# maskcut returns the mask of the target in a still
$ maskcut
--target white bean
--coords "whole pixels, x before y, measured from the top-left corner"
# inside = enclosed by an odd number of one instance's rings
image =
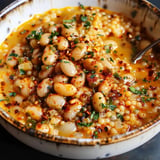
[[[41,68],[41,70],[38,75],[39,78],[42,79],[46,78],[50,76],[54,70],[54,68],[55,67],[51,66],[42,65]]]
[[[102,64],[94,59],[90,58],[86,59],[83,61],[83,66],[88,70],[93,70],[98,73],[102,73],[103,69],[104,69]]]
[[[34,49],[34,51],[33,51],[31,59],[32,63],[37,65],[38,64],[41,62],[41,58],[42,52],[41,54],[40,49]]]
[[[31,106],[28,106],[25,108],[25,112],[30,115],[32,119],[36,120],[40,120],[43,113],[42,110],[43,109],[39,106],[33,105],[29,105]]]
[[[27,71],[31,71],[33,67],[33,63],[32,65],[31,61],[27,61],[25,62],[24,62],[18,65],[18,69],[21,70]]]
[[[27,97],[34,91],[35,87],[34,82],[29,78],[25,78],[23,79],[19,79],[15,80],[14,84],[14,88],[17,92],[21,93],[22,96]]]
[[[81,72],[76,75],[76,76],[72,78],[71,83],[77,88],[84,86],[85,82],[85,74],[82,70]]]
[[[36,126],[36,130],[44,133],[48,133],[49,131],[49,125],[48,124],[44,124],[38,123]]]
[[[86,50],[86,44],[84,43],[79,43],[75,45],[77,46],[72,50],[71,55],[72,58],[76,61],[81,59],[81,57],[82,59],[85,54]]]
[[[53,81],[54,83],[57,82],[67,83],[69,78],[67,76],[60,74],[62,75],[56,75],[53,77]]]
[[[57,83],[54,83],[54,89],[56,92],[57,93],[62,96],[73,96],[77,91],[76,87],[71,84],[67,84],[59,82],[55,82]]]
[[[101,92],[106,96],[107,96],[112,87],[113,83],[114,82],[112,78],[108,77],[110,78],[108,78],[101,83],[98,88],[98,91]]]
[[[106,104],[106,102],[105,98],[101,92],[96,92],[93,96],[92,103],[95,110],[99,112],[103,112],[105,108],[104,108]]]
[[[18,103],[19,104],[23,102],[24,97],[18,94],[14,97],[14,101]]]
[[[74,133],[77,129],[77,128],[74,122],[63,122],[59,127],[59,135],[62,136],[67,136],[67,137]]]
[[[62,28],[61,34],[65,37],[72,37],[73,38],[78,36],[78,32],[76,31],[75,27],[67,28],[66,29],[63,25]]]
[[[58,62],[57,64],[56,62],[55,69],[56,70],[54,70],[56,74],[62,74],[62,71],[60,66],[60,62]]]
[[[37,95],[40,97],[45,97],[49,92],[52,86],[52,80],[49,78],[45,78],[47,79],[42,80],[42,82],[38,84],[37,89]]]
[[[87,87],[80,87],[82,88],[78,88],[76,94],[75,93],[74,97],[79,99],[84,105],[87,104],[91,103],[90,102],[90,101],[92,94],[92,89],[91,89]]]
[[[65,38],[61,36],[57,38],[57,44],[58,50],[66,50],[69,46],[68,40]]]
[[[118,45],[116,41],[112,40],[107,40],[103,43],[108,47],[112,50],[112,51],[118,48]]]
[[[53,45],[49,45],[45,47],[47,48],[44,49],[44,52],[42,56],[42,60],[43,64],[48,65],[53,65],[56,61],[58,59],[58,55],[55,53],[57,52],[55,47]]]
[[[72,99],[69,103],[71,104],[67,105],[67,107],[64,113],[64,116],[65,120],[72,120],[76,117],[77,113],[81,110],[82,106],[82,103],[77,99]]]
[[[72,77],[76,75],[77,71],[76,67],[75,66],[71,61],[64,59],[62,61],[61,59],[60,65],[61,69],[65,75],[70,76],[68,77]]]
[[[44,33],[41,37],[40,41],[40,45],[43,46],[45,46],[49,44],[50,40],[50,38],[51,34],[49,33]]]
[[[101,82],[101,80],[102,82],[104,78],[103,75],[97,73],[91,74],[93,73],[89,73],[88,75],[87,73],[87,77],[86,75],[88,83],[91,88],[97,87]]]
[[[58,109],[63,109],[61,108],[65,105],[66,101],[63,96],[62,96],[55,94],[49,94],[46,100],[47,105],[51,108]]]
[[[16,66],[18,63],[18,59],[21,55],[22,57],[23,51],[23,50],[21,46],[19,45],[21,44],[17,44],[16,46],[12,48],[10,52],[8,54],[6,60],[7,65],[11,66],[9,67],[13,67]]]
[[[39,47],[39,41],[35,39],[31,39],[30,42],[29,42],[31,47],[35,49]]]

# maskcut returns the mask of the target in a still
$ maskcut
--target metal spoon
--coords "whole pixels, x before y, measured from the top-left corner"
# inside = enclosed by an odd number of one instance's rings
[[[132,61],[134,64],[138,61],[136,60],[140,60],[145,53],[151,48],[158,44],[159,42],[160,44],[160,39],[157,39],[157,40],[150,44],[145,48],[141,51],[136,54],[132,59]]]

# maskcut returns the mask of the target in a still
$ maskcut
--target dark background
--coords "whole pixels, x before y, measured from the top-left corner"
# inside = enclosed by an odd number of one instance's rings
[[[14,138],[0,126],[0,160],[8,160],[12,159],[15,160],[34,160],[32,159],[41,160],[62,160],[62,159],[48,155],[33,149],[25,145]],[[159,134],[156,136],[148,142],[136,149],[127,153],[114,157],[106,159],[103,160],[134,160],[132,159],[139,160],[160,160],[160,134]],[[0,0],[0,10],[1,10],[7,5],[14,1],[15,0]],[[160,0],[148,0],[158,6],[160,9]]]

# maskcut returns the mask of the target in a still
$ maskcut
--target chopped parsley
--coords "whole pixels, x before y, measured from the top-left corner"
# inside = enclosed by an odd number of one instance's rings
[[[41,29],[38,31],[35,30],[30,33],[27,37],[28,40],[33,39],[35,39],[40,40],[41,38],[42,33],[43,35],[42,29]]]
[[[26,30],[24,30],[20,32],[20,34],[24,34],[28,31]]]
[[[88,18],[87,16],[80,15],[82,16],[80,18],[82,22],[86,22]]]
[[[79,6],[81,9],[85,9],[84,5],[80,3],[79,2]]]
[[[76,20],[75,16],[73,19],[65,20],[63,20],[63,23],[72,23],[76,21]]]
[[[63,23],[63,26],[68,29],[71,28],[72,28],[72,26],[68,24]]]
[[[97,75],[93,74],[89,77],[92,78],[97,77],[95,76]]]
[[[111,58],[113,57],[110,57],[110,61],[113,62],[115,61]]]
[[[157,72],[157,74],[155,78],[154,77],[154,81],[157,81],[160,77],[160,72]]]
[[[84,25],[84,28],[85,26],[88,30],[90,28],[91,24],[89,21],[86,21]]]
[[[96,121],[98,120],[99,116],[99,112],[93,111],[91,114],[90,118]]]
[[[141,97],[141,101],[145,103],[146,102],[150,102],[152,100],[156,100],[156,98],[154,97],[148,97],[150,98],[146,97],[148,98],[144,97]]]
[[[27,121],[27,125],[30,129],[31,128],[35,129],[37,122],[36,120],[32,119],[28,119]]]
[[[54,36],[58,36],[59,34],[59,32],[55,31],[56,32],[51,32],[51,33],[50,37],[49,35],[50,42],[51,44],[53,40],[52,40]]]
[[[98,138],[98,131],[94,131],[93,136],[93,138]]]
[[[0,102],[5,101],[7,101],[8,103],[9,99],[7,98],[5,99],[0,99]]]
[[[113,75],[114,77],[115,78],[119,80],[123,79],[122,78],[116,71]]]
[[[106,51],[106,53],[110,53],[111,51],[112,44],[108,44],[110,45],[105,45],[104,48]]]
[[[140,95],[146,95],[147,93],[147,89],[143,88],[141,90],[137,90],[137,89],[131,86],[130,88],[129,86],[129,89],[132,93]]]
[[[9,54],[9,56],[18,57],[18,54],[11,52],[13,53]]]
[[[9,96],[13,97],[16,96],[16,92],[11,92],[10,91]]]
[[[19,71],[21,75],[25,75],[26,73],[27,72],[22,69],[19,70]]]
[[[124,120],[123,115],[122,115],[119,113],[117,113],[117,118],[119,118],[123,123]]]
[[[94,123],[92,122],[88,123],[84,122],[80,122],[76,124],[79,126],[85,127],[89,127]]]
[[[79,39],[76,38],[74,41],[74,45],[75,44],[79,43]]]

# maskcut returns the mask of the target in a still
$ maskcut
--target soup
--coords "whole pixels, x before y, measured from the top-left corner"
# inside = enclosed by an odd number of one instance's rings
[[[95,7],[84,7],[82,4],[78,7],[70,7],[59,9],[53,9],[41,14],[33,16],[33,18],[21,25],[7,37],[5,41],[0,46],[0,106],[16,120],[26,126],[40,132],[56,136],[60,136],[80,138],[104,138],[125,133],[144,125],[154,119],[159,115],[160,99],[160,68],[158,60],[153,51],[149,50],[137,64],[132,64],[131,59],[136,52],[151,43],[152,39],[148,36],[140,25],[134,23],[129,19],[123,15],[103,9]]]

